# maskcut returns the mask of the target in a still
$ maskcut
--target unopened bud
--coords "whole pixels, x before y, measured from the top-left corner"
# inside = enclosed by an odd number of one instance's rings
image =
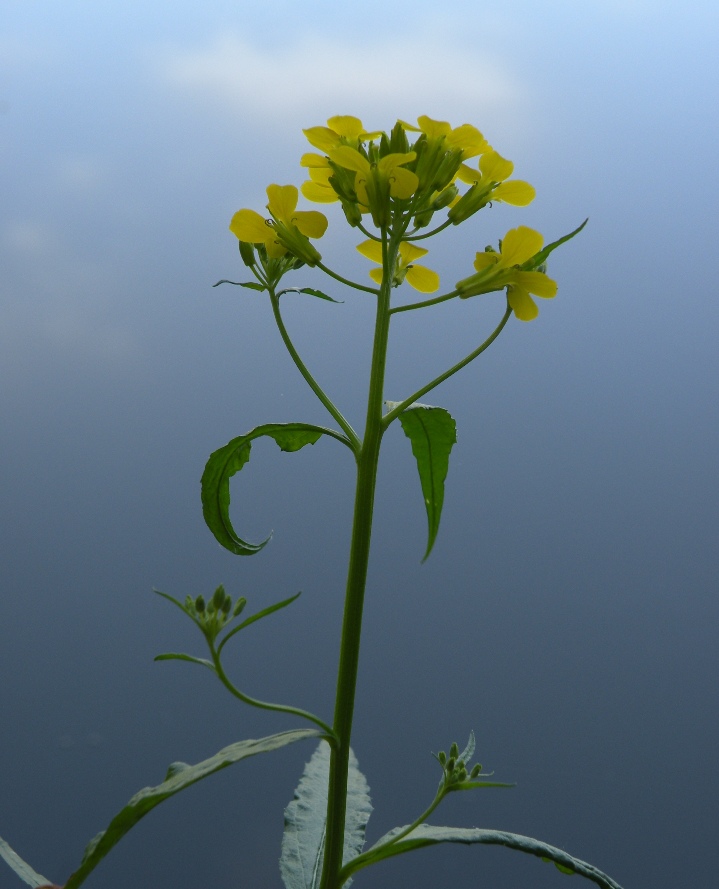
[[[247,242],[239,241],[239,249],[242,260],[246,266],[251,267],[256,264],[256,260],[253,245]]]
[[[445,767],[446,771],[451,773],[454,769],[456,761],[454,757],[450,757],[447,761]]]
[[[212,601],[214,605],[216,610],[222,610],[226,596],[224,586],[220,584],[214,592]]]
[[[195,600],[195,608],[198,614],[201,614],[205,612],[206,607],[203,595],[198,595]]]
[[[478,777],[483,767],[479,764],[475,764],[470,773],[470,778],[474,779]]]
[[[236,617],[240,615],[247,603],[246,597],[241,597],[237,599],[233,612],[233,615]]]
[[[442,209],[450,204],[455,199],[458,194],[458,188],[454,185],[450,185],[439,193],[435,199],[433,200],[431,205],[433,210],[437,210]]]
[[[449,755],[456,760],[459,754],[458,746],[456,742],[451,745]]]
[[[443,767],[446,763],[447,757],[446,758],[446,753],[443,751],[439,751],[438,755],[437,753],[437,759]]]

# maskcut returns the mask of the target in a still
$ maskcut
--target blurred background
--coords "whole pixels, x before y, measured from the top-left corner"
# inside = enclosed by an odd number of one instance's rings
[[[263,211],[267,183],[302,183],[303,128],[339,113],[359,115],[371,130],[422,115],[477,126],[539,194],[530,208],[496,205],[431,242],[427,262],[449,286],[472,271],[473,254],[517,224],[533,225],[552,241],[590,217],[586,230],[549,260],[560,290],[530,325],[514,320],[486,355],[426,399],[452,411],[458,426],[438,543],[424,566],[426,520],[411,448],[398,427],[386,436],[379,487],[353,747],[373,791],[369,840],[413,819],[432,798],[440,772],[430,754],[476,732],[479,762],[516,788],[455,795],[443,804],[433,823],[498,828],[536,836],[596,865],[629,889],[714,885],[719,811],[718,746],[717,448],[719,437],[716,282],[718,14],[715,4],[605,0],[485,3],[372,0],[344,7],[334,2],[64,2],[5,0],[0,45],[0,485],[2,490],[0,672],[0,834],[40,872],[61,884],[78,863],[85,845],[138,788],[161,782],[170,761],[200,761],[229,743],[294,727],[298,721],[241,707],[199,667],[152,661],[163,650],[205,654],[191,622],[150,591],[153,586],[183,599],[223,584],[255,611],[302,589],[296,604],[243,633],[227,657],[232,676],[248,694],[303,706],[330,720],[350,525],[353,467],[349,454],[329,440],[290,456],[263,442],[233,486],[233,516],[240,535],[273,541],[253,559],[222,551],[202,522],[198,482],[209,452],[262,422],[329,421],[283,351],[266,298],[249,290],[211,286],[218,278],[248,279],[227,222],[240,206]],[[86,882],[89,889],[278,887],[282,812],[313,749],[297,745],[223,772],[164,804],[141,823]],[[311,368],[356,425],[361,428],[373,315],[371,297],[338,287],[303,269],[289,284],[324,286],[342,306],[294,295],[283,300],[287,325]],[[386,395],[398,401],[480,343],[502,315],[503,295],[495,294],[394,318]],[[555,887],[565,879],[553,867],[503,849],[454,847],[422,851],[361,873],[357,887]],[[368,263],[353,250],[359,239],[331,206],[329,232],[318,246],[333,269],[367,284]],[[0,869],[0,887],[21,886],[12,871]]]

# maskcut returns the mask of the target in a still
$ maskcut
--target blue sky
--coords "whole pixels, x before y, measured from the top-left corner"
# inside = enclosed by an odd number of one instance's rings
[[[531,324],[514,323],[477,365],[435,393],[459,422],[439,539],[423,567],[423,504],[405,440],[388,436],[380,490],[355,748],[373,789],[375,836],[423,808],[435,780],[430,752],[475,730],[484,763],[519,787],[503,795],[450,802],[444,820],[536,834],[597,864],[627,886],[711,885],[716,812],[717,678],[717,302],[712,285],[719,183],[716,161],[719,12],[710,3],[586,2],[443,3],[365,2],[361,9],[333,3],[49,3],[6,0],[0,42],[0,453],[0,480],[8,520],[2,542],[3,619],[0,623],[0,752],[14,767],[0,779],[0,833],[41,871],[61,882],[87,841],[137,788],[160,779],[169,761],[201,759],[233,740],[280,730],[285,724],[235,709],[201,675],[151,661],[156,652],[198,642],[148,591],[153,585],[182,597],[225,584],[261,607],[303,588],[293,613],[248,639],[235,664],[256,692],[329,712],[347,539],[352,468],[329,448],[284,459],[259,446],[240,488],[246,534],[277,533],[258,557],[240,561],[219,550],[201,522],[197,482],[208,454],[235,435],[265,421],[327,420],[282,353],[267,305],[253,294],[209,285],[242,274],[228,219],[240,207],[263,208],[267,183],[301,183],[302,128],[348,112],[379,128],[422,114],[477,126],[538,193],[528,209],[497,206],[432,245],[427,263],[451,283],[469,273],[474,253],[520,223],[556,238],[589,217],[585,232],[551,258],[559,293]],[[276,885],[281,816],[309,750],[278,756],[265,773],[250,767],[152,815],[88,886],[173,885]],[[352,419],[360,424],[371,314],[363,300],[337,292],[343,306],[296,301],[285,310],[298,345]],[[500,296],[444,306],[393,325],[387,397],[396,400],[473,348],[501,310]],[[553,886],[563,878],[536,862],[457,850],[386,865],[372,885],[427,887],[474,878],[494,887]],[[321,250],[344,274],[367,274],[339,214],[332,212]],[[195,830],[197,849],[176,841]]]

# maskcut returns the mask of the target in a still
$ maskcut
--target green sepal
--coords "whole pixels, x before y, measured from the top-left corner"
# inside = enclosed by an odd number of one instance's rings
[[[0,856],[25,884],[36,889],[39,887],[51,885],[51,881],[40,875],[15,852],[5,840],[0,837]]]
[[[548,245],[519,267],[523,270],[533,270],[544,263],[550,254],[560,245],[568,241],[581,232],[588,222],[588,217],[584,222],[573,231]]]
[[[260,551],[271,539],[272,533],[258,545],[245,541],[236,534],[229,517],[230,494],[230,478],[242,469],[249,460],[252,440],[262,437],[272,438],[283,452],[295,452],[308,444],[313,444],[323,435],[328,435],[341,441],[351,448],[349,441],[342,435],[330,429],[303,423],[264,424],[245,434],[232,439],[228,444],[212,453],[205,467],[201,481],[201,497],[205,522],[219,543],[231,552],[240,555],[251,555]]]
[[[456,424],[449,412],[442,408],[415,403],[398,415],[404,433],[410,440],[413,454],[416,458],[428,522],[428,543],[422,562],[427,559],[433,547],[439,528],[444,495],[444,484],[448,469],[450,452],[456,441]],[[399,403],[395,402],[385,402],[391,411]]]
[[[262,291],[267,290],[265,286],[257,282],[236,282],[226,279],[221,279],[211,286],[216,287],[222,284],[231,284],[237,286],[239,286],[257,291]]]
[[[407,829],[400,826],[389,832],[361,856],[355,868],[350,864],[343,869],[342,876],[348,876],[361,868],[388,858],[421,848],[447,842],[471,845],[477,844],[500,845],[550,861],[593,882],[602,889],[622,889],[619,883],[593,866],[574,857],[560,849],[533,838],[502,831],[474,828],[436,827],[425,823],[418,826],[394,844],[392,838]]]
[[[235,743],[224,748],[213,756],[194,765],[174,762],[168,771],[168,777],[160,785],[144,788],[134,795],[127,804],[111,821],[107,828],[95,837],[86,848],[81,864],[68,880],[63,889],[77,889],[108,853],[137,822],[160,803],[197,782],[241,760],[260,753],[271,752],[298,741],[323,737],[323,732],[313,729],[300,729],[280,733],[257,740],[251,739]]]
[[[340,301],[333,298],[321,291],[313,288],[306,287],[304,288],[285,288],[277,293],[278,298],[284,294],[292,292],[311,295],[337,304],[343,303],[345,301]]]

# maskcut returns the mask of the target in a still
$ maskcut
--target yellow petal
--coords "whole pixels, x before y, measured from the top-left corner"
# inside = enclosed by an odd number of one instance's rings
[[[492,200],[499,200],[515,206],[525,206],[532,202],[536,194],[536,190],[527,182],[519,180],[514,180],[507,182],[503,182],[496,187],[492,192],[491,196]]]
[[[382,246],[380,242],[369,239],[360,244],[356,248],[361,254],[372,261],[382,265],[383,261],[382,256]]]
[[[416,158],[416,152],[411,151],[404,153],[391,153],[381,158],[377,165],[379,170],[383,173],[390,173],[394,168],[408,163]]]
[[[496,264],[499,259],[499,255],[491,252],[477,252],[474,267],[478,273]]]
[[[500,155],[496,151],[493,150],[481,155],[479,162],[479,168],[483,176],[494,182],[501,182],[508,178],[512,173],[514,168],[514,164]]]
[[[346,169],[366,174],[370,172],[370,165],[368,160],[357,150],[347,145],[342,145],[328,152],[331,159],[340,166]]]
[[[313,153],[304,153],[300,160],[300,165],[304,167],[313,168],[329,167],[328,160],[325,156]]]
[[[381,285],[383,280],[383,270],[380,268],[372,268],[369,273],[369,275],[376,283]]]
[[[471,185],[476,183],[481,180],[481,175],[478,169],[474,169],[466,164],[461,164],[457,172],[456,177],[463,182]]]
[[[510,306],[519,320],[526,321],[530,321],[538,316],[538,310],[536,305],[527,291],[520,287],[509,286],[507,289],[507,298]]]
[[[447,144],[450,148],[463,149],[462,159],[465,160],[478,155],[490,150],[490,146],[480,131],[475,127],[469,124],[464,124],[452,130],[452,131],[447,137]]]
[[[408,265],[415,260],[428,253],[427,249],[417,246],[410,242],[404,241],[400,243],[399,249],[399,253],[404,265]]]
[[[321,203],[332,203],[339,200],[338,196],[331,187],[312,181],[307,181],[301,185],[301,191],[304,197],[311,201]]]
[[[390,187],[390,194],[394,197],[402,199],[406,199],[412,196],[419,186],[419,180],[416,174],[402,167],[397,166],[389,173]]]
[[[301,233],[310,238],[319,238],[323,236],[327,228],[328,224],[327,218],[323,214],[318,211],[299,211],[294,214],[291,220]]]
[[[293,185],[280,186],[273,184],[266,188],[269,201],[267,206],[271,214],[279,220],[285,222],[289,221],[296,208],[298,199],[298,189]]]
[[[448,122],[434,120],[425,115],[423,115],[418,118],[418,127],[431,139],[437,139],[448,135],[452,129]]]
[[[254,211],[250,209],[242,209],[234,214],[229,227],[231,232],[241,241],[248,243],[263,243],[270,239],[274,238],[272,228],[264,218]]]
[[[540,251],[543,245],[543,236],[537,231],[525,226],[520,226],[507,232],[502,241],[501,259],[503,265],[508,266],[520,265]]]
[[[344,115],[346,116],[338,115],[330,118],[327,122],[328,127],[338,135],[350,139],[358,139],[360,135],[364,132],[364,128],[360,119],[352,116]]]
[[[415,289],[424,293],[431,293],[437,291],[440,285],[439,275],[435,272],[421,265],[413,265],[408,266],[406,277],[406,281]]]
[[[323,167],[312,167],[308,168],[310,179],[331,188],[329,184],[329,179],[333,176],[334,172],[331,167],[327,166]]]
[[[542,298],[553,298],[557,292],[557,283],[546,275],[540,272],[532,271],[518,271],[513,278],[517,285],[531,293]]]
[[[327,154],[340,143],[337,133],[326,127],[320,126],[302,130],[310,144]]]
[[[286,248],[276,239],[265,241],[265,245],[269,258],[279,258],[285,255],[287,252]]]

